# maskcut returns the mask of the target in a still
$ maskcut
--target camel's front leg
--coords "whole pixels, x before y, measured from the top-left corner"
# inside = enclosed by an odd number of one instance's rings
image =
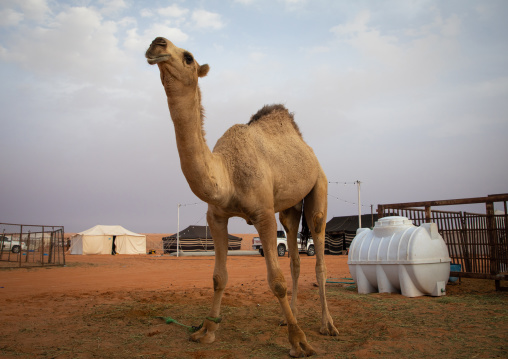
[[[289,251],[292,282],[291,309],[294,316],[297,317],[298,312],[297,307],[298,283],[300,272],[300,258],[298,249],[297,238],[299,225],[302,212],[302,205],[301,203],[279,213],[279,219],[287,234],[287,242]],[[280,325],[287,325],[284,318]]]
[[[280,269],[277,256],[276,227],[275,214],[272,212],[265,214],[261,220],[254,222],[260,236],[265,255],[264,255],[267,268],[268,281],[270,288],[279,301],[280,305],[288,327],[288,335],[291,346],[290,355],[294,357],[310,356],[316,353],[310,344],[308,344],[305,334],[298,325],[296,318],[293,314],[287,298],[287,287],[285,279]]]
[[[222,297],[228,280],[228,276],[226,264],[228,247],[227,219],[214,215],[209,206],[207,217],[215,247],[215,265],[213,277],[213,286],[214,290],[213,301],[209,314],[204,320],[202,328],[191,335],[191,340],[203,343],[211,343],[215,341],[215,332],[218,328],[221,320],[220,315],[220,309]]]

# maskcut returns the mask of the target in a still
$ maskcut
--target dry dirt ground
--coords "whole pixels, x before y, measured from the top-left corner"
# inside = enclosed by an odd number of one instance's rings
[[[199,325],[207,314],[212,294],[213,257],[177,257],[148,255],[132,256],[68,256],[65,267],[0,269],[0,357],[5,358],[287,358],[289,350],[286,327],[278,326],[281,317],[278,304],[268,289],[264,259],[260,256],[228,257],[229,281],[222,307],[223,320],[214,343],[207,345],[191,342],[186,327],[166,323],[158,316],[171,317],[184,325]],[[331,313],[340,332],[340,337],[332,338],[319,335],[320,310],[314,272],[315,258],[302,255],[299,300],[299,323],[321,358],[479,358],[508,357],[508,293],[495,292],[493,282],[478,280],[463,280],[461,284],[448,286],[446,296],[437,298],[427,297],[407,298],[397,294],[379,294],[359,295],[351,284],[331,283],[326,286]],[[335,279],[349,277],[346,256],[326,256],[329,278]],[[279,260],[285,275],[289,279],[289,259],[285,257]]]

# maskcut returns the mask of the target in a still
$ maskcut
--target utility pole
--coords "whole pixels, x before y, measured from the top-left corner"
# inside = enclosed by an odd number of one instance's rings
[[[359,228],[362,228],[361,219],[361,199],[360,192],[361,182],[358,180],[356,181],[358,193],[358,210]]]
[[[198,203],[182,204],[178,204],[178,208],[177,223],[177,257],[179,257],[180,245],[179,235],[180,229],[179,231],[180,213],[180,207],[185,206],[196,205],[200,204],[199,201]]]
[[[358,214],[359,228],[362,228],[361,219],[361,181],[359,180],[357,180],[353,182],[328,182],[331,183],[341,184],[343,183],[344,185],[349,184],[355,184],[357,185],[358,207]],[[372,211],[372,204],[371,206],[371,213]],[[355,203],[350,203],[353,204]]]
[[[178,204],[178,208],[177,223],[177,257],[179,257],[179,228],[180,214],[180,210],[181,204]]]
[[[374,227],[374,223],[373,212],[373,204],[371,204],[371,227]]]

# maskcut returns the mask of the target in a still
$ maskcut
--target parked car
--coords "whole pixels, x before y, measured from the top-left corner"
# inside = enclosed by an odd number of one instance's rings
[[[25,243],[18,241],[20,240],[13,239],[9,237],[0,235],[0,245],[2,249],[2,250],[11,251],[14,253],[19,253],[21,249],[26,250],[27,248]]]
[[[283,256],[286,254],[288,246],[287,243],[287,236],[285,231],[281,230],[277,232],[277,252],[278,256]],[[311,237],[307,242],[307,246],[304,248],[301,243],[300,233],[298,234],[297,240],[299,252],[301,253],[305,252],[307,255],[311,256],[315,255],[315,251],[314,244]],[[254,237],[252,245],[253,250],[258,250],[262,257],[264,253],[261,242],[259,237]]]
[[[310,237],[307,242],[306,248],[304,248],[301,242],[301,239],[300,234],[298,234],[297,239],[298,246],[299,250],[300,253],[304,252],[309,256],[314,256],[315,254],[315,248],[312,237],[311,239]]]

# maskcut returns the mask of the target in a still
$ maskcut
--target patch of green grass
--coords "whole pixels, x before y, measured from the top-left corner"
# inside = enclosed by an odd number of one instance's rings
[[[434,357],[473,357],[487,352],[493,355],[508,356],[506,341],[508,334],[508,295],[496,293],[451,295],[440,297],[407,298],[398,294],[377,294],[361,295],[344,287],[327,287],[327,293],[331,314],[340,333],[338,338],[324,337],[318,333],[321,319],[319,301],[312,297],[300,302],[298,306],[298,320],[310,343],[331,358],[354,358],[360,356],[416,358]],[[149,354],[139,353],[136,348],[150,346],[155,353],[152,357],[175,351],[183,358],[205,357],[213,351],[213,357],[233,358],[240,356],[252,358],[274,358],[287,357],[290,345],[287,341],[287,328],[278,326],[281,315],[280,307],[275,300],[259,305],[236,306],[224,304],[221,309],[222,322],[215,342],[210,346],[188,341],[189,334],[185,328],[172,324],[165,325],[157,316],[168,316],[185,325],[199,325],[208,314],[210,302],[202,301],[162,300],[157,293],[147,299],[146,295],[138,298],[134,292],[127,300],[123,299],[112,304],[101,303],[88,307],[83,313],[83,331],[74,341],[85,353],[92,354],[100,352],[97,348],[109,345],[118,347],[117,358],[134,356],[149,358]],[[105,338],[115,337],[115,343],[108,343]],[[78,343],[82,334],[89,341]],[[28,334],[33,334],[27,325],[23,330]]]
[[[370,354],[376,356],[426,357],[433,355],[448,357],[469,357],[476,353],[483,353],[488,350],[508,356],[506,341],[508,334],[508,296],[504,293],[493,293],[452,295],[434,298],[430,297],[407,298],[397,294],[377,294],[361,295],[344,288],[328,288],[328,298],[337,300],[344,305],[340,318],[336,322],[341,333],[348,337],[344,340],[346,348],[337,356],[342,358],[355,357],[355,352],[362,348],[368,348]],[[429,338],[433,338],[440,349],[429,349],[425,353],[420,350],[411,350],[412,344],[416,348],[425,347],[420,343],[429,342]],[[389,347],[379,347],[372,342],[390,342]],[[405,342],[405,346],[396,345],[397,335]]]

